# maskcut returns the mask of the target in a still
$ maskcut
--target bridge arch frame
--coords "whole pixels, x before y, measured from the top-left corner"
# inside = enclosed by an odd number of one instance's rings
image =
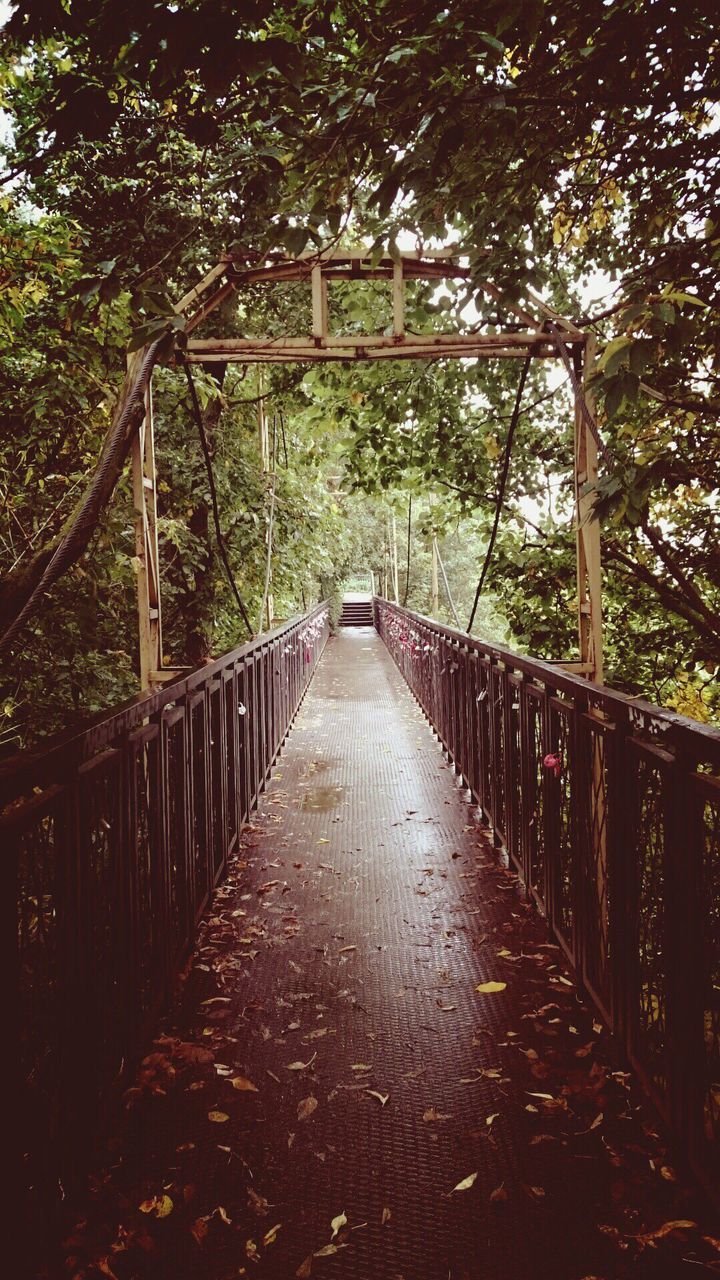
[[[529,290],[529,306],[510,301],[489,279],[472,284],[502,305],[510,318],[501,326],[484,326],[484,331],[408,333],[405,322],[405,287],[407,280],[471,280],[471,270],[457,249],[450,247],[438,251],[404,250],[393,256],[337,248],[307,251],[293,258],[278,251],[252,261],[237,253],[226,253],[206,276],[177,302],[176,312],[184,318],[185,349],[174,359],[191,364],[322,362],[349,363],[387,359],[559,359],[565,364],[574,394],[573,472],[575,511],[577,605],[579,660],[562,665],[596,683],[603,682],[602,593],[600,525],[592,516],[591,488],[598,475],[599,436],[588,379],[595,359],[595,338],[550,308]],[[145,415],[132,450],[141,688],[147,689],[177,677],[178,669],[163,664],[161,576],[157,529],[157,488],[152,389],[151,381],[145,396]],[[311,291],[311,334],[268,337],[195,337],[195,332],[214,311],[235,292],[256,283],[306,283]],[[392,333],[339,335],[332,332],[329,320],[328,289],[335,280],[387,280],[392,295]],[[142,351],[131,358],[131,371],[144,355]]]

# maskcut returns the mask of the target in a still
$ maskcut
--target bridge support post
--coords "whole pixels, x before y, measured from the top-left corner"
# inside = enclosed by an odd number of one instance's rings
[[[151,380],[145,396],[145,417],[133,442],[131,459],[133,494],[135,513],[135,560],[138,606],[140,673],[141,688],[146,691],[162,678],[162,632],[159,559],[157,529],[157,501],[152,390]]]
[[[602,596],[600,528],[599,522],[592,519],[592,496],[584,492],[586,486],[596,481],[598,472],[598,454],[597,445],[580,405],[580,399],[576,395],[574,438],[574,486],[575,490],[577,582],[580,666],[589,679],[597,683],[603,682]],[[594,416],[593,398],[587,389],[587,374],[594,361],[594,340],[589,337],[584,353],[576,349],[574,353],[575,370],[589,413]]]

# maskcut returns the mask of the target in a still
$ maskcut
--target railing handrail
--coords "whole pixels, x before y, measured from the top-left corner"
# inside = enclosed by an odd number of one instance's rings
[[[35,785],[40,774],[45,782],[54,762],[61,763],[63,771],[77,764],[85,752],[93,754],[107,746],[120,734],[140,725],[168,705],[181,699],[197,687],[229,667],[309,622],[328,606],[328,601],[322,601],[304,614],[298,614],[274,629],[263,633],[204,665],[190,670],[152,692],[141,692],[121,703],[98,712],[70,730],[62,730],[45,738],[34,748],[22,750],[0,763],[0,826],[4,806],[22,794],[26,776],[30,785]]]
[[[542,659],[526,657],[504,646],[482,640],[376,595],[385,608],[477,653],[552,687],[557,691],[585,701],[594,709],[607,710],[611,708],[615,716],[619,711],[635,723],[643,720],[649,736],[657,737],[659,733],[668,734],[671,745],[692,751],[693,743],[698,758],[720,767],[720,729],[692,719],[672,710],[660,707],[644,699],[626,694],[607,685],[590,683],[580,675],[560,670],[552,663]]]
[[[674,713],[460,632],[376,596],[374,603],[376,628],[464,782],[496,844],[502,846],[528,897],[536,902],[582,987],[659,1109],[680,1156],[688,1161],[717,1201],[720,1160],[720,1007],[717,1000],[720,972],[720,731]]]

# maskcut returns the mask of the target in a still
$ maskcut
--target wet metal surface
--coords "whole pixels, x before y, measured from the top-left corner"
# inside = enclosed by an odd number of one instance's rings
[[[601,1030],[581,1003],[543,927],[481,832],[451,770],[381,642],[372,632],[345,631],[331,640],[230,880],[217,895],[181,1002],[132,1101],[129,1126],[114,1149],[91,1212],[106,1232],[146,1232],[110,1258],[117,1280],[223,1280],[243,1276],[276,1280],[554,1280],[660,1275],[651,1251],[618,1250],[599,1225],[641,1229],[633,1204],[646,1193],[650,1152],[621,1078],[610,1075]],[[655,1220],[688,1216],[678,1210],[674,1185],[652,1172]],[[165,1194],[173,1203],[166,1217],[137,1207]],[[684,1267],[673,1252],[671,1276],[706,1274],[701,1266]],[[625,1163],[625,1144],[635,1143],[637,1171]],[[345,1216],[334,1237],[331,1221]]]

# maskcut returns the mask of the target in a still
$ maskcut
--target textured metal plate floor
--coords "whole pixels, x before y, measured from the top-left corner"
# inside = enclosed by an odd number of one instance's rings
[[[128,1125],[96,1186],[92,1217],[113,1225],[104,1243],[113,1276],[293,1278],[297,1273],[335,1280],[561,1280],[647,1274],[645,1254],[621,1253],[598,1224],[640,1230],[633,1197],[646,1195],[649,1133],[604,1055],[602,1035],[566,978],[556,950],[487,841],[435,740],[378,637],[371,630],[352,630],[331,640],[230,881],[220,892],[168,1033],[144,1068]],[[655,1171],[656,1221],[678,1215],[677,1191]],[[80,1259],[103,1248],[96,1228],[86,1227],[65,1246]],[[478,994],[476,985],[496,981],[507,985],[496,993]],[[344,1213],[348,1222],[332,1240],[331,1220]],[[239,1076],[253,1083],[256,1091],[231,1086]],[[310,1258],[331,1243],[338,1251]],[[472,1174],[469,1190],[452,1190]],[[121,1247],[107,1253],[112,1233]]]

